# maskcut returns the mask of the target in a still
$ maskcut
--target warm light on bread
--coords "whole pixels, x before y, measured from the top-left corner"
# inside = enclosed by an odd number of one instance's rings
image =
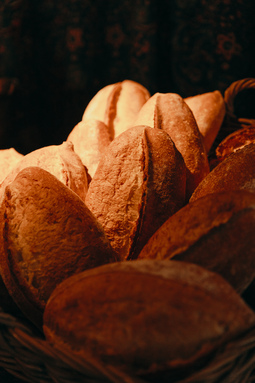
[[[18,152],[13,148],[8,148],[10,149],[4,149],[0,150],[0,181],[1,183],[8,174],[9,174],[13,167],[15,167],[19,161],[23,158],[23,154],[22,154]]]
[[[181,96],[174,93],[156,93],[147,101],[141,109],[135,122],[135,125],[147,125],[151,127],[163,130],[168,133],[177,148],[182,155],[187,169],[187,185],[186,187],[187,199],[205,176],[209,173],[209,165],[207,156],[203,141],[193,114]]]
[[[107,146],[109,145],[112,140],[109,128],[101,121],[93,119],[85,119],[87,120],[80,121],[73,129],[67,137],[67,141],[73,143],[75,153],[77,153],[88,170],[90,176],[93,178],[95,172],[102,154]]]
[[[183,99],[187,104],[193,113],[199,129],[202,135],[204,143],[207,152],[208,154],[222,125],[226,112],[226,108],[225,104],[224,99],[220,91],[216,90],[214,91],[196,95]]]
[[[219,274],[223,277],[241,294],[255,278],[255,238],[253,234],[255,223],[255,194],[244,190],[213,193],[197,199],[197,200],[186,205],[166,221],[149,240],[139,255],[138,259],[162,259],[167,260],[172,259],[185,261],[195,263]]]
[[[137,126],[127,130],[113,140],[104,153],[89,187],[85,202],[101,224],[112,246],[122,259],[136,258],[142,248],[149,238],[166,219],[184,205],[185,201],[186,173],[185,165],[182,157],[176,148],[168,134],[164,131],[144,126]]]
[[[98,91],[98,92],[91,100],[87,106],[81,120],[94,119],[104,122],[110,130],[112,138],[116,137],[128,128],[132,126],[135,119],[139,111],[145,102],[149,99],[150,95],[149,91],[144,86],[137,82],[130,80],[125,80],[120,82],[108,85]]]
[[[24,314],[37,324],[40,324],[43,310],[49,296],[58,283],[70,276],[80,271],[113,261],[118,259],[113,251],[100,225],[81,199],[77,195],[54,176],[40,167],[29,167],[19,172],[15,179],[6,187],[0,209],[0,270],[2,278],[11,296]]]
[[[169,374],[184,372],[188,375],[191,367],[193,372],[200,367],[204,357],[208,355],[225,341],[240,334],[254,324],[255,314],[226,281],[217,274],[190,263],[171,261],[138,260],[105,265],[70,277],[55,289],[47,303],[44,314],[44,332],[48,341],[59,348],[66,349],[84,359],[89,356],[108,365],[119,368],[136,376],[146,374],[154,376],[153,382],[169,381]],[[164,374],[165,371],[167,380],[156,379],[158,373]]]
[[[84,202],[88,187],[88,178],[87,171],[78,155],[74,151],[73,144],[70,142],[64,142],[60,145],[52,145],[40,148],[25,155],[12,169],[5,178],[0,185],[0,200],[6,186],[13,181],[17,174],[23,169],[30,166],[38,166],[54,175],[65,185],[72,189]]]
[[[207,194],[222,191],[226,191],[243,189],[255,192],[255,142],[245,146],[237,151],[232,153],[216,166],[198,186],[190,198],[190,202],[195,200]]]

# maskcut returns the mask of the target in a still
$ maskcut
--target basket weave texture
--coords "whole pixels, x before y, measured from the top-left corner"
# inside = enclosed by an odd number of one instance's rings
[[[255,128],[255,106],[254,109],[254,115],[252,118],[248,118],[245,116],[237,117],[235,107],[235,102],[238,97],[245,92],[249,91],[253,89],[255,95],[255,78],[248,78],[240,80],[234,82],[225,90],[224,94],[224,98],[226,109],[226,114],[221,128],[218,134],[212,147],[212,152],[220,144],[223,139],[237,130],[248,127]]]
[[[44,339],[43,335],[34,330],[28,323],[0,310],[0,367],[4,368],[9,373],[25,382],[36,383],[143,383],[151,382],[162,383],[157,377],[144,376],[137,377],[128,372],[121,371],[111,366],[107,366],[89,356],[85,359],[77,357],[66,350],[53,347]],[[225,344],[212,355],[200,369],[185,377],[172,377],[165,381],[172,383],[250,383],[255,382],[255,326],[247,332]],[[237,94],[247,88],[255,88],[255,79],[245,79],[233,83],[226,91],[224,97],[226,104],[227,113],[223,128],[223,136],[219,137],[217,142],[242,126],[255,126],[255,120],[249,119],[237,119],[234,113],[234,100]]]
[[[0,315],[0,366],[5,369],[13,375],[27,382],[36,383],[52,382],[59,383],[133,383],[144,383],[152,380],[139,377],[135,377],[109,366],[105,366],[99,362],[90,358],[86,359],[80,359],[65,350],[54,348],[41,337],[34,334],[28,326],[23,324],[13,316],[2,312]],[[240,337],[229,342],[216,352],[203,368],[187,377],[183,379],[172,379],[168,382],[189,383],[248,383],[255,382],[255,326]],[[154,382],[161,382],[153,379]]]

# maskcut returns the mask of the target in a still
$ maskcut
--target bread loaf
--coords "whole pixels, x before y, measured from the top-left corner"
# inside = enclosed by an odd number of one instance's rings
[[[110,130],[113,139],[128,128],[132,126],[135,119],[142,105],[149,99],[150,95],[149,91],[139,83],[131,80],[125,80],[120,82],[108,85],[100,90],[91,100],[87,106],[81,120],[94,119],[104,122]]]
[[[0,209],[0,273],[10,295],[25,315],[36,324],[40,325],[43,309],[50,294],[59,283],[69,276],[80,271],[113,261],[118,259],[113,251],[100,225],[81,199],[71,190],[50,173],[39,167],[29,167],[19,172],[15,179],[6,187],[3,200]]]
[[[89,120],[80,121],[73,129],[68,136],[67,141],[73,142],[75,154],[77,153],[88,170],[90,177],[94,178],[93,177],[97,167],[100,158],[105,149],[113,139],[111,136],[109,128],[101,121],[93,119],[87,119]]]
[[[227,156],[233,152],[234,152],[251,143],[255,143],[255,127],[245,127],[240,129],[239,129],[230,134],[222,140],[216,148],[215,151],[216,156],[219,162],[223,161]]]
[[[147,101],[141,109],[135,122],[134,125],[147,125],[153,128],[157,128],[163,130],[168,133],[179,151],[182,155],[187,169],[187,184],[186,188],[187,200],[194,190],[205,176],[209,173],[209,165],[207,156],[203,141],[193,114],[181,96],[173,93],[156,93]]]
[[[112,246],[122,259],[136,258],[142,248],[149,238],[166,219],[184,205],[185,198],[186,171],[183,159],[167,133],[158,129],[154,129],[144,126],[138,126],[129,129],[114,139],[105,151],[100,161],[96,172],[90,184],[86,198],[86,204],[101,224]]]
[[[193,372],[201,366],[201,360],[215,349],[254,325],[255,314],[223,278],[198,266],[184,262],[172,261],[135,260],[106,265],[83,272],[69,278],[58,286],[52,294],[47,303],[44,314],[44,332],[47,339],[52,345],[83,357],[91,356],[95,359],[135,375],[154,377],[153,382],[171,381],[171,370],[176,377],[177,372],[188,375],[190,366]],[[162,380],[165,372],[169,380]],[[162,374],[156,379],[157,373]]]
[[[216,90],[215,91],[206,93],[200,94],[183,99],[189,107],[193,113],[199,129],[202,135],[205,147],[207,154],[210,150],[223,122],[226,112],[226,108],[225,104],[224,99],[220,91]]]
[[[255,144],[252,143],[231,154],[215,167],[198,186],[191,196],[190,201],[191,202],[207,194],[216,192],[243,189],[254,192],[255,190]]]
[[[12,169],[5,178],[0,185],[0,200],[6,186],[13,181],[17,174],[24,168],[32,166],[38,166],[49,172],[55,176],[65,185],[72,189],[84,202],[88,187],[88,176],[87,171],[78,155],[74,151],[73,144],[70,142],[64,142],[60,145],[52,145],[40,148],[24,156]]]
[[[244,190],[237,191],[221,192],[206,195],[186,205],[166,221],[149,240],[139,255],[138,259],[171,259],[185,261],[195,263],[219,274],[223,277],[241,294],[255,278],[255,239],[253,233],[255,225],[255,194]]]
[[[8,148],[10,149],[4,149],[0,150],[0,183],[4,179],[16,164],[23,158],[23,154],[22,154],[18,152],[13,148]]]

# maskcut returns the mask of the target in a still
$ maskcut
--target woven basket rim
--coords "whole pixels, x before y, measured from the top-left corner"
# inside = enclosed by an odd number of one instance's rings
[[[255,89],[255,78],[243,78],[245,79],[241,79],[234,82],[225,90],[224,95],[224,100],[226,107],[226,111],[228,115],[235,117],[234,102],[235,99],[238,94],[244,90],[251,89]]]
[[[138,377],[128,373],[119,370],[112,366],[107,366],[89,356],[85,359],[73,354],[66,349],[51,346],[43,337],[34,336],[33,331],[10,314],[0,313],[0,365],[14,375],[28,382],[36,383],[37,382],[61,382],[79,383],[83,382],[106,383],[145,383],[149,381],[145,376]],[[246,332],[233,339],[217,350],[210,361],[202,368],[191,375],[181,380],[175,380],[179,383],[214,383],[218,382],[227,383],[247,383],[255,380],[255,325]],[[10,359],[16,362],[11,364]],[[173,379],[171,383],[176,382]]]

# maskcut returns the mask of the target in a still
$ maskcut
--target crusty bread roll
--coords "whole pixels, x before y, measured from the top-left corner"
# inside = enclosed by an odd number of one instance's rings
[[[176,372],[189,375],[191,366],[192,373],[201,367],[201,362],[214,350],[225,342],[233,339],[254,325],[255,315],[234,290],[223,278],[196,265],[184,262],[171,261],[137,260],[106,265],[83,272],[69,278],[59,285],[52,294],[47,303],[44,314],[44,332],[48,341],[58,348],[87,359],[87,355],[106,364],[106,368],[110,365],[135,375],[154,375],[154,382],[171,381],[171,370],[176,382]],[[157,380],[156,373],[160,374]]]
[[[231,154],[215,167],[198,186],[191,196],[190,201],[191,202],[207,194],[216,192],[243,189],[254,192],[255,190],[255,143],[252,143]]]
[[[98,165],[99,160],[106,147],[109,145],[112,140],[109,128],[101,121],[93,119],[87,119],[79,122],[73,129],[67,137],[67,142],[71,141],[74,146],[74,151],[77,153],[88,170],[90,177],[94,178],[93,177]]]
[[[137,126],[127,130],[113,140],[104,153],[89,187],[85,202],[101,224],[112,246],[122,259],[136,258],[142,248],[149,238],[166,219],[184,205],[185,201],[186,170],[183,159],[167,133],[163,131],[144,126]]]
[[[147,125],[151,127],[161,129],[168,133],[179,151],[182,155],[187,169],[187,184],[186,188],[187,198],[188,199],[194,190],[205,176],[209,173],[209,165],[207,156],[203,141],[193,114],[181,96],[174,93],[156,93],[147,101],[141,109],[135,122],[134,125]]]
[[[196,95],[183,99],[187,104],[193,113],[199,129],[202,135],[206,151],[208,154],[210,150],[214,141],[217,136],[223,122],[226,112],[226,108],[225,104],[224,99],[220,91],[216,90],[214,91]]]
[[[100,225],[81,199],[71,190],[50,173],[39,167],[28,167],[19,172],[15,179],[6,187],[3,200],[0,209],[0,273],[10,295],[24,314],[36,324],[40,325],[42,317],[42,312],[49,296],[56,286],[63,280],[69,276],[86,269],[117,260],[117,256],[113,251]]]
[[[139,111],[144,103],[149,99],[150,95],[149,91],[139,83],[131,80],[125,80],[117,83],[108,85],[100,90],[91,100],[87,106],[81,120],[94,119],[104,122],[109,128],[113,139],[121,133],[133,125],[133,123]]]
[[[8,148],[10,149],[1,149],[0,152],[0,183],[4,179],[16,164],[22,159],[24,155],[18,152],[13,148]]]
[[[219,274],[223,277],[241,294],[255,278],[255,238],[253,234],[255,223],[255,194],[244,190],[238,190],[236,191],[222,192],[210,194],[200,198],[193,202],[189,203],[168,219],[149,240],[139,255],[138,259],[171,259],[185,261],[195,263]]]
[[[5,178],[0,185],[0,200],[6,186],[13,181],[17,174],[23,169],[30,166],[37,166],[42,168],[57,177],[60,181],[71,189],[84,201],[88,188],[88,177],[87,170],[84,166],[79,156],[74,151],[73,144],[70,142],[64,142],[60,145],[52,145],[41,148],[31,152],[23,157]]]
[[[237,130],[230,134],[222,140],[216,148],[215,151],[216,156],[218,161],[220,162],[224,160],[228,155],[240,149],[246,145],[248,145],[251,143],[255,143],[255,126],[250,126],[252,127],[245,127]]]

